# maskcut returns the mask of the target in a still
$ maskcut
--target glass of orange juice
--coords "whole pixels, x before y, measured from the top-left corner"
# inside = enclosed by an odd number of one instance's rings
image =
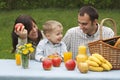
[[[63,54],[64,58],[64,62],[65,62],[70,59],[72,59],[72,52],[64,52]]]
[[[16,53],[15,56],[16,61],[16,65],[21,65],[21,55],[18,53]]]

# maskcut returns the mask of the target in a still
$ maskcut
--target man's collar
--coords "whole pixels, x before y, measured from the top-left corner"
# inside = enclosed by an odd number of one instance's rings
[[[97,26],[98,27],[96,32],[92,35],[86,34],[86,37],[89,38],[94,38],[94,37],[99,35],[99,31],[100,25],[98,24],[96,24]]]

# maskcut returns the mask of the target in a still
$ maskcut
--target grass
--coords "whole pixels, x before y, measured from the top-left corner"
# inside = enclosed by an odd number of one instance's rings
[[[77,26],[77,19],[78,9],[66,10],[68,9],[35,9],[33,10],[22,10],[6,11],[0,11],[0,16],[1,14],[0,21],[1,21],[0,24],[0,45],[1,43],[0,50],[0,59],[12,59],[14,58],[14,54],[11,54],[12,47],[11,38],[11,34],[14,22],[17,16],[19,16],[21,14],[27,14],[33,17],[36,21],[39,28],[40,29],[42,29],[42,24],[46,21],[51,19],[54,20],[52,19],[59,21],[63,24],[64,28],[64,32],[62,33],[66,34],[65,33],[68,29],[72,27]],[[108,17],[113,18],[116,22],[117,26],[117,30],[120,31],[120,27],[119,29],[120,23],[119,24],[120,19],[119,16],[120,10],[98,10],[99,14],[100,14],[99,21],[100,23],[101,19]],[[120,34],[120,32],[117,33]]]

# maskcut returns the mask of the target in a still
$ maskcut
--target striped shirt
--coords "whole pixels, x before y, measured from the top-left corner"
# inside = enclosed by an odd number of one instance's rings
[[[90,36],[86,35],[88,34],[83,33],[83,32],[80,28],[79,26],[75,27],[74,27],[68,30],[65,35],[63,39],[63,43],[64,41],[67,47],[67,50],[72,52],[73,54],[73,58],[74,60],[76,56],[78,53],[78,46],[83,45],[85,45],[87,48],[87,54],[90,55],[88,48],[88,43],[91,42],[96,41],[94,40],[99,40],[100,38],[100,33],[99,26],[97,31],[94,35]],[[114,36],[114,33],[111,28],[109,28],[104,26],[103,28],[102,26],[102,31],[103,35],[102,33],[103,39],[110,38]]]

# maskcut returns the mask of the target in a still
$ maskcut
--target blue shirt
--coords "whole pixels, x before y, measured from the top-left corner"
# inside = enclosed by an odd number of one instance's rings
[[[63,56],[63,53],[66,52],[67,52],[67,50],[66,46],[64,42],[60,42],[59,44],[53,44],[46,38],[42,40],[41,40],[37,46],[36,49],[35,59],[38,61],[40,61],[41,58],[46,57],[49,55],[53,54],[54,53],[58,53],[58,55]]]

